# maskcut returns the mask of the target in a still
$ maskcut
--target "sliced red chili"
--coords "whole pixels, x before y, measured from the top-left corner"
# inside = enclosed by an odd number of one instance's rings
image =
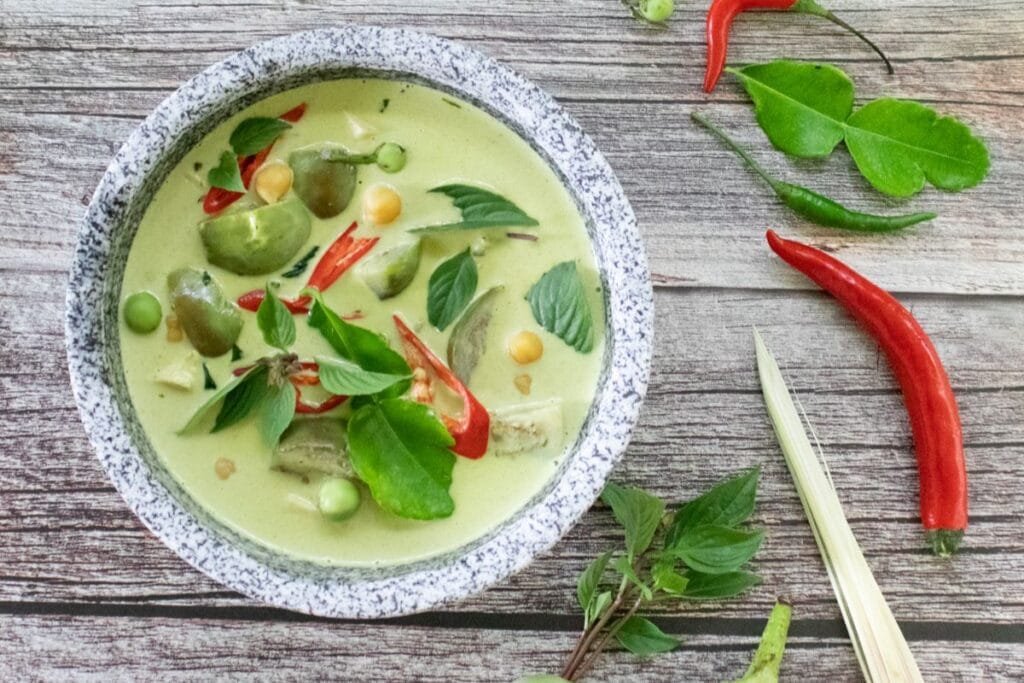
[[[244,193],[228,190],[221,188],[211,187],[204,198],[203,207],[204,212],[208,214],[218,213],[242,197]],[[257,169],[264,163],[270,152],[274,143],[272,143],[255,154],[246,156],[239,156],[237,160],[243,185],[248,188]],[[301,119],[306,109],[306,103],[302,103],[277,118],[294,123]]]
[[[458,418],[442,416],[443,421],[455,441],[451,451],[468,458],[475,459],[484,456],[488,445],[490,426],[490,417],[487,410],[443,362],[395,315],[393,319],[402,339],[408,362],[415,368],[430,369],[451,390],[460,396],[463,402],[462,415]]]
[[[265,297],[265,292],[262,288],[244,293],[237,300],[237,305],[241,308],[252,312],[256,312],[261,304]],[[281,301],[292,314],[304,314],[309,312],[309,305],[312,300],[310,297],[299,297],[292,299],[280,297]]]

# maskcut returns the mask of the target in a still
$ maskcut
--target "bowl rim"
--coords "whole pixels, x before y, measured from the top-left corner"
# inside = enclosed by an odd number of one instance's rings
[[[260,42],[205,69],[171,94],[133,131],[105,171],[81,223],[66,295],[65,335],[72,388],[86,432],[103,467],[130,509],[161,541],[191,565],[226,586],[271,605],[325,617],[382,618],[418,612],[468,597],[511,575],[550,548],[589,510],[628,444],[646,392],[653,344],[653,291],[645,252],[632,209],[608,162],[575,120],[547,93],[511,69],[467,46],[423,32],[353,24],[292,34]],[[608,316],[604,385],[599,391],[575,448],[548,486],[485,541],[434,562],[415,562],[410,571],[359,581],[296,573],[255,556],[211,531],[156,478],[130,437],[105,370],[104,275],[111,255],[112,237],[157,159],[168,150],[175,134],[226,100],[244,98],[260,80],[327,66],[415,75],[435,87],[442,86],[515,124],[521,136],[540,152],[573,193],[592,231],[590,236],[604,283]]]

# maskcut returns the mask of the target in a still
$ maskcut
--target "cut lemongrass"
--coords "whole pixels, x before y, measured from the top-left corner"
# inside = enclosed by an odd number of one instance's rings
[[[912,653],[873,575],[846,519],[836,492],[808,436],[776,361],[755,329],[755,338],[759,376],[767,409],[824,562],[862,671],[868,683],[888,681],[923,681]]]

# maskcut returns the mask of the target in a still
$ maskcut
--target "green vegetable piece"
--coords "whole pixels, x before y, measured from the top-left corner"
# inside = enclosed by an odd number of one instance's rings
[[[978,184],[986,177],[990,164],[988,152],[982,141],[974,137],[968,127],[951,117],[941,117],[933,110],[920,103],[886,98],[875,100],[853,112],[853,84],[844,73],[832,66],[780,60],[772,63],[727,70],[737,76],[754,102],[758,121],[774,145],[782,151],[800,157],[826,157],[839,142],[844,140],[860,172],[878,191],[898,197],[911,196],[922,189],[926,180],[942,190],[958,191]]]
[[[543,275],[539,281],[531,287],[526,296],[536,321],[547,330],[581,353],[588,353],[593,350],[594,342],[593,318],[586,296],[585,288],[574,261],[566,261],[557,265]]]
[[[141,334],[148,334],[155,330],[159,325],[162,319],[162,307],[156,296],[146,290],[131,294],[125,301],[123,307],[123,315],[126,325],[134,332]]]
[[[294,320],[291,313],[279,298],[269,282],[265,286],[265,295],[257,310],[257,324],[267,345],[286,351],[296,341],[296,330]]]
[[[377,149],[375,153],[377,166],[382,170],[388,173],[396,173],[402,170],[405,166],[407,162],[407,154],[405,149],[400,145],[393,143],[383,143]]]
[[[321,513],[326,519],[336,522],[343,521],[353,516],[359,508],[361,495],[357,486],[350,479],[338,478],[332,478],[324,480],[320,487],[318,497],[318,506]]]
[[[900,229],[935,218],[937,213],[916,213],[897,216],[880,216],[850,210],[831,199],[806,188],[775,179],[771,176],[745,151],[716,126],[697,113],[692,113],[691,117],[711,132],[745,161],[748,166],[772,187],[778,197],[796,213],[819,225],[866,232],[882,232]]]
[[[241,332],[243,320],[236,306],[225,298],[219,285],[208,273],[192,268],[182,268],[171,273],[168,277],[171,306],[185,334],[199,353],[208,357],[219,356],[231,350]]]
[[[734,683],[778,683],[780,670],[792,614],[792,607],[782,600],[778,600],[772,610],[765,628],[762,634],[759,646],[744,676]]]
[[[335,418],[296,419],[285,431],[273,451],[272,468],[302,476],[321,474],[337,477],[350,478],[355,475],[347,455],[346,423]]]
[[[290,279],[298,277],[304,273],[310,262],[317,253],[319,249],[319,245],[315,245],[299,259],[296,262],[290,269],[281,274],[281,277]]]
[[[227,396],[251,391],[253,386],[265,385],[267,368],[259,365],[251,368],[244,374],[234,378],[229,382],[223,385],[199,407],[189,420],[177,433],[181,435],[192,433],[205,422],[208,416],[212,414],[214,408],[222,406],[222,402],[226,402]],[[237,403],[237,397],[233,399],[233,403]],[[218,420],[220,416],[218,412]]]
[[[508,455],[549,448],[556,449],[561,447],[564,437],[562,399],[558,397],[545,401],[517,405],[503,409],[496,409],[491,412],[490,436],[489,449],[497,455]]]
[[[229,143],[237,156],[246,156],[256,154],[272,143],[285,131],[291,128],[291,124],[279,118],[263,117],[253,117],[241,121],[229,137]]]
[[[589,625],[589,611],[598,594],[597,591],[612,554],[612,551],[606,551],[593,560],[579,577],[577,583],[577,597],[578,603],[585,614],[586,625]]]
[[[288,161],[294,175],[293,190],[309,210],[319,218],[324,219],[336,216],[346,209],[352,198],[356,189],[357,169],[354,164],[330,159],[331,147],[318,147],[298,150],[290,154]]]
[[[348,437],[351,461],[358,477],[367,484],[375,501],[384,509],[400,517],[425,520],[449,517],[454,510],[454,502],[449,493],[455,457],[449,449],[455,442],[445,427],[426,406],[403,399],[391,398],[362,406],[352,414],[348,427]]]
[[[628,555],[630,562],[649,547],[660,522],[665,506],[664,502],[648,493],[637,488],[624,488],[610,481],[605,487],[601,495],[601,500],[611,507],[614,517],[624,528]]]
[[[269,386],[263,397],[261,408],[260,431],[266,443],[273,447],[279,442],[281,436],[293,420],[295,413],[297,390],[291,383],[286,380],[281,385]]]
[[[209,169],[207,176],[207,181],[211,186],[235,192],[244,193],[246,188],[242,180],[237,158],[231,151],[224,151],[219,159],[218,165]]]
[[[205,362],[201,364],[204,377],[204,390],[217,390],[217,385],[212,376]]]
[[[414,279],[420,265],[422,250],[421,240],[415,239],[374,254],[362,261],[356,268],[356,273],[378,298],[382,300],[396,296],[406,289]]]
[[[972,135],[969,128],[952,117],[941,117],[933,110],[916,102],[884,98],[871,102],[854,112],[847,122],[846,144],[859,170],[874,187],[884,193],[901,197],[910,196],[922,190],[926,181],[943,190],[958,191],[977,185],[986,177],[990,164],[988,151],[983,143]]]
[[[626,4],[634,18],[640,21],[655,25],[663,28],[667,28],[667,21],[674,12],[675,6],[673,0],[622,0]]]
[[[741,594],[750,588],[761,584],[761,578],[754,574],[744,571],[727,572],[718,574],[707,574],[688,570],[686,574],[687,581],[682,597],[687,599],[700,600],[710,600],[731,598]]]
[[[645,618],[632,615],[616,632],[616,638],[621,645],[635,655],[641,657],[672,651],[680,645],[680,640],[666,634],[652,622]]]
[[[346,396],[373,395],[383,391],[398,383],[411,379],[411,373],[399,374],[384,373],[365,370],[355,363],[347,360],[318,356],[316,360],[319,370],[320,383],[325,389],[333,394]]]
[[[754,511],[760,468],[754,467],[740,474],[720,482],[707,492],[683,505],[676,513],[666,535],[664,544],[667,549],[673,547],[686,532],[701,526],[711,526],[733,527],[746,521]]]
[[[486,349],[487,334],[492,319],[497,298],[505,288],[499,285],[488,290],[471,303],[453,328],[447,347],[447,363],[454,373],[464,384],[468,384],[474,370]]]
[[[311,222],[308,214],[299,201],[292,199],[246,211],[234,212],[208,219],[200,224],[200,233],[208,260],[213,264],[240,275],[257,275],[270,273],[284,266],[293,258],[309,237],[311,228]]]
[[[443,330],[455,320],[472,299],[478,283],[478,273],[476,264],[468,248],[440,264],[431,275],[428,283],[427,302],[428,321],[439,330]]]
[[[416,228],[410,232],[431,233],[458,230],[466,230],[501,227],[531,227],[539,225],[538,221],[528,215],[516,205],[502,196],[481,188],[458,184],[452,184],[433,188],[429,192],[443,194],[451,199],[454,205],[461,213],[461,221]]]

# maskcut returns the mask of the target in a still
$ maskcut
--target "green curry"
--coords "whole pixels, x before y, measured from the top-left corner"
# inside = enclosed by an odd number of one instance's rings
[[[297,558],[352,566],[400,563],[443,553],[472,541],[510,517],[544,486],[577,436],[592,401],[603,355],[603,300],[591,246],[575,204],[554,173],[516,133],[476,107],[425,87],[391,81],[346,79],[307,86],[259,102],[216,128],[176,166],[149,206],[130,251],[123,283],[122,358],[130,395],[144,429],[166,467],[197,502],[226,524],[258,542]]]

